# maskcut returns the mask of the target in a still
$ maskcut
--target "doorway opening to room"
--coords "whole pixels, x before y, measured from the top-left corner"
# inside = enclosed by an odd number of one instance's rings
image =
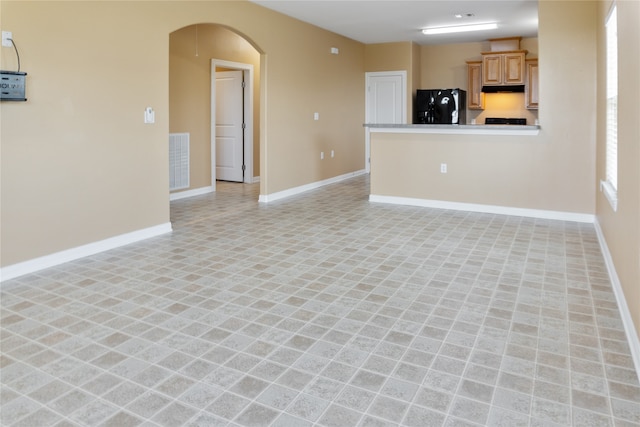
[[[169,66],[169,119],[170,201],[182,198],[216,191],[216,180],[245,183],[260,182],[260,81],[262,54],[254,43],[225,25],[202,23],[187,26],[170,33]],[[234,103],[230,104],[232,91],[226,88],[228,82],[234,79],[245,86],[236,93]],[[230,123],[238,128],[232,134],[226,134],[229,116],[241,118]],[[174,144],[175,136],[179,136],[180,145]],[[224,100],[219,102],[216,98],[222,93]],[[235,175],[227,175],[230,169],[235,169]],[[174,175],[183,178],[175,180],[178,184],[174,186]],[[227,112],[235,108],[233,115]],[[236,151],[228,151],[232,146]]]
[[[211,142],[212,166],[212,182],[216,180],[234,182],[253,183],[253,165],[253,65],[245,64],[217,59],[211,59]]]

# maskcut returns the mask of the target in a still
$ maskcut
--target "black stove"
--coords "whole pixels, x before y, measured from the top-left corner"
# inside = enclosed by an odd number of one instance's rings
[[[526,118],[486,118],[485,121],[485,125],[526,125]]]

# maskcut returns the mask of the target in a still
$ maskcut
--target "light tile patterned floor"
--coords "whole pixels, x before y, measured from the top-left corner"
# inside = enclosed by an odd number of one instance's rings
[[[257,203],[258,185],[221,184],[217,193],[171,203],[173,233],[2,283],[1,425],[7,426],[286,426],[628,426],[640,424],[640,388],[593,226],[586,224],[368,203],[368,177],[363,176],[264,206]]]

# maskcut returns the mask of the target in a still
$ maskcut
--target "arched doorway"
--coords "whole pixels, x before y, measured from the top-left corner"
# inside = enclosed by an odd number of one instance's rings
[[[212,59],[222,60],[231,63],[244,64],[252,68],[252,122],[248,126],[252,140],[251,147],[246,147],[251,159],[250,166],[245,172],[247,179],[243,182],[257,182],[260,178],[260,70],[261,54],[251,42],[231,29],[223,25],[206,23],[187,26],[170,33],[169,66],[169,133],[189,133],[189,186],[171,193],[172,199],[215,191],[215,182],[212,178],[215,174],[215,143],[211,141],[215,130],[212,130],[212,75],[216,73],[212,67]]]

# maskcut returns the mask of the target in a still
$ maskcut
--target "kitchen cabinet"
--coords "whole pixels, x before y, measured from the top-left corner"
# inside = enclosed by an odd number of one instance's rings
[[[522,85],[525,81],[525,59],[526,51],[522,50],[517,51],[499,52],[483,52],[482,56],[483,60],[482,69],[482,84],[491,86],[506,85]]]
[[[539,109],[539,83],[538,62],[538,58],[526,60],[526,67],[525,99],[526,109]]]
[[[482,91],[482,69],[483,61],[467,61],[468,75],[468,84],[467,89],[468,103],[467,107],[471,110],[484,110],[484,99],[485,95]]]

